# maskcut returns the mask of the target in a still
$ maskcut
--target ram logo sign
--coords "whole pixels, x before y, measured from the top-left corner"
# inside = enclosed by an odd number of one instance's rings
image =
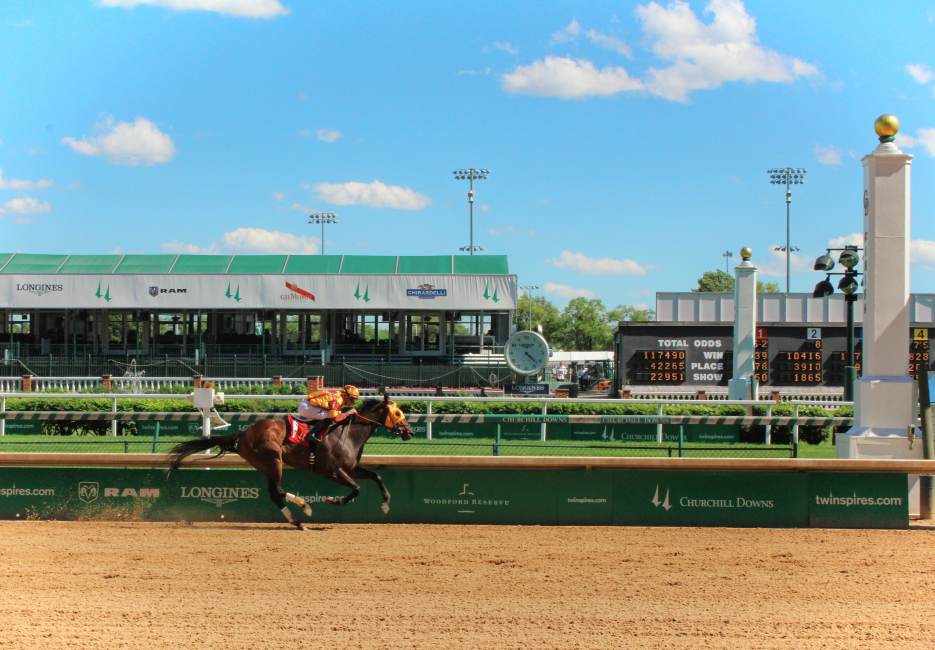
[[[81,501],[86,503],[90,503],[94,501],[99,497],[100,491],[99,483],[86,481],[84,482],[79,482],[78,487],[78,496]]]
[[[105,498],[139,498],[158,499],[160,496],[160,488],[108,487],[101,488],[99,482],[83,481],[78,483],[78,496],[81,501],[87,503],[92,503],[102,496]]]

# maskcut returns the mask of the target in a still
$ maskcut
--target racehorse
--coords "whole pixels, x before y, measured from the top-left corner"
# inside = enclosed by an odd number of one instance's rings
[[[314,450],[314,465],[310,464],[309,447],[304,443],[293,443],[288,440],[286,419],[267,418],[259,420],[239,433],[196,439],[178,444],[170,452],[170,469],[177,469],[187,456],[216,447],[222,451],[217,456],[230,452],[238,454],[267,478],[270,497],[283,514],[287,521],[301,530],[304,525],[293,517],[287,503],[291,503],[302,509],[309,518],[313,511],[303,498],[285,491],[281,485],[284,464],[300,470],[309,471],[351,488],[351,492],[343,497],[327,497],[326,502],[335,505],[346,505],[358,496],[360,489],[354,478],[366,478],[377,482],[383,497],[381,508],[385,514],[389,512],[390,495],[380,475],[359,465],[364,446],[378,427],[384,427],[404,440],[410,439],[414,434],[404,414],[396,403],[385,396],[384,400],[367,399],[356,414],[341,423],[330,428]]]

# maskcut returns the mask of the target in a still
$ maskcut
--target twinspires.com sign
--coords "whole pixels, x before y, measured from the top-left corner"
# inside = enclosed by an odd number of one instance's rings
[[[674,470],[425,470],[385,469],[382,474],[393,497],[390,514],[381,514],[379,490],[365,482],[359,500],[341,509],[324,503],[328,496],[345,494],[347,489],[313,475],[290,471],[284,477],[285,488],[304,497],[314,507],[314,522],[459,523],[625,525],[664,525],[905,528],[908,524],[908,483],[906,474],[872,474],[813,472],[721,472]],[[104,519],[279,522],[283,518],[267,495],[264,479],[257,471],[223,469],[185,469],[169,473],[159,469],[0,468],[0,519]]]

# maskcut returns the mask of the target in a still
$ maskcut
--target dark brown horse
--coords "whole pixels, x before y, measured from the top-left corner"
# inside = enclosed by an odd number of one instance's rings
[[[239,433],[192,440],[177,445],[170,452],[171,468],[176,470],[187,456],[218,446],[222,454],[229,452],[238,454],[267,478],[270,497],[290,523],[302,530],[303,524],[293,518],[287,503],[291,503],[302,509],[306,516],[311,516],[312,510],[302,497],[286,492],[281,485],[284,465],[318,474],[350,488],[352,492],[342,497],[328,497],[326,503],[343,506],[358,497],[360,489],[354,478],[366,478],[377,482],[383,497],[381,508],[385,514],[389,511],[390,495],[381,477],[376,472],[359,466],[364,446],[378,427],[383,426],[404,440],[410,439],[413,433],[401,409],[388,396],[383,400],[367,399],[356,414],[330,429],[315,449],[314,464],[311,464],[308,444],[288,442],[286,419],[261,419]]]

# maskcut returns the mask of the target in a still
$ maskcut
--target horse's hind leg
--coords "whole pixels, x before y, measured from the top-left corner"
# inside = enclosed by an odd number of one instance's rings
[[[338,469],[327,477],[338,483],[351,488],[352,492],[342,497],[327,497],[326,501],[331,504],[336,505],[345,505],[353,500],[358,496],[360,491],[359,487],[344,469]]]
[[[352,472],[352,476],[356,478],[366,478],[372,480],[377,483],[382,494],[383,500],[381,508],[384,514],[388,514],[390,507],[390,502],[391,496],[386,487],[380,475],[374,471],[360,467],[358,467]]]

